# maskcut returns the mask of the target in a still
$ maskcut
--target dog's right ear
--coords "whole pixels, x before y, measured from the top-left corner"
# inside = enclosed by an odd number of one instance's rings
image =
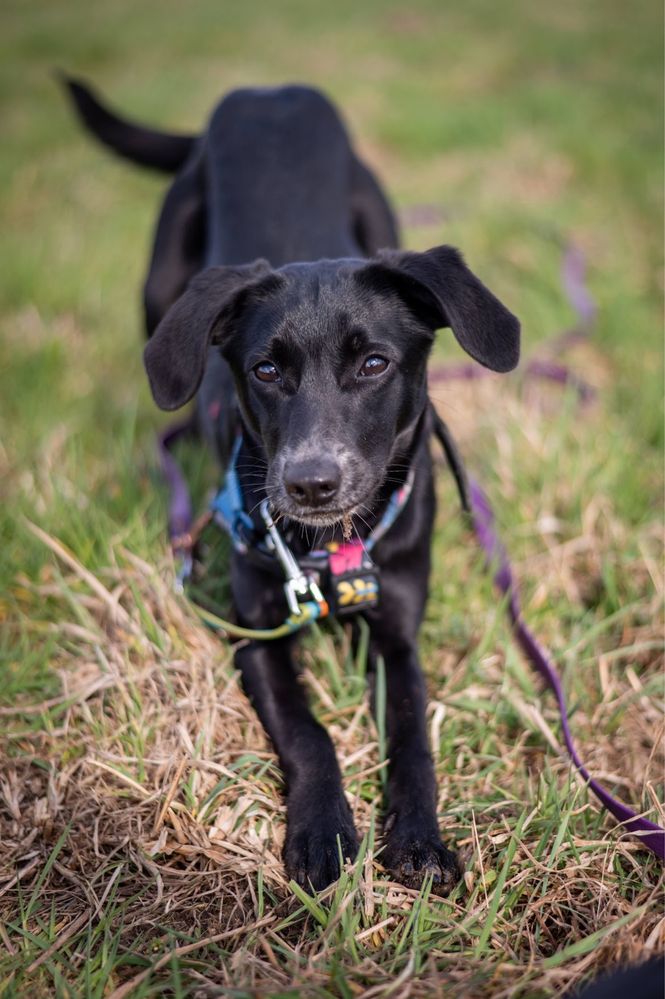
[[[279,287],[284,279],[272,271],[267,261],[259,259],[252,264],[235,267],[211,267],[198,274],[164,316],[144,350],[144,362],[153,396],[160,409],[175,410],[190,400],[197,390],[202,380],[209,346],[219,342],[233,330],[241,309],[251,294],[262,296]]]

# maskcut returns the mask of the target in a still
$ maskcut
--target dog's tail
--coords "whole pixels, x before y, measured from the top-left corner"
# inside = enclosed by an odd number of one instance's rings
[[[81,81],[57,71],[56,76],[68,92],[81,123],[100,141],[120,156],[140,165],[168,173],[176,173],[187,159],[197,139],[194,135],[171,134],[148,128],[122,118],[112,112],[98,99],[93,90]]]

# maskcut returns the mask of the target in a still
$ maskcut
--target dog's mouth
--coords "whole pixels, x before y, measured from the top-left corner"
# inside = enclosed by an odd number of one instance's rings
[[[355,514],[363,508],[362,502],[348,507],[330,510],[320,510],[314,509],[310,510],[293,508],[283,509],[278,506],[276,511],[291,521],[306,527],[333,527],[340,524],[345,527],[350,524]]]
[[[310,512],[289,510],[284,512],[284,516],[288,517],[289,520],[294,521],[306,527],[332,527],[341,523],[344,526],[352,520],[354,514],[358,512],[362,504],[357,504],[346,509],[333,510],[329,511],[314,511]]]
[[[372,488],[360,498],[342,506],[334,508],[300,507],[290,503],[282,503],[278,501],[273,504],[275,511],[282,516],[305,527],[321,528],[341,526],[345,536],[351,532],[354,526],[353,519],[356,515],[366,516],[369,512],[370,501],[376,490]]]

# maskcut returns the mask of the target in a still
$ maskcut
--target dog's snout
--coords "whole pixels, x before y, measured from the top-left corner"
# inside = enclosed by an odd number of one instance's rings
[[[338,492],[341,482],[341,470],[335,461],[329,458],[318,458],[314,460],[304,460],[288,462],[284,471],[284,486],[289,496],[301,506],[312,507],[322,506],[329,503]]]

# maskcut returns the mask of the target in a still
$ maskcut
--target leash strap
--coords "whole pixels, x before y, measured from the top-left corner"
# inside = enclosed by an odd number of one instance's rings
[[[171,453],[171,449],[176,441],[192,433],[195,426],[190,418],[170,425],[158,436],[158,449],[162,474],[169,491],[168,518],[169,535],[172,542],[188,533],[192,525],[193,519],[192,504],[188,487],[178,463]]]
[[[325,612],[317,601],[309,601],[299,604],[298,614],[290,614],[281,625],[272,629],[249,629],[223,619],[193,601],[189,601],[199,617],[207,626],[216,631],[220,631],[235,638],[268,641],[286,638],[303,627],[310,624],[327,614],[327,604]]]
[[[176,442],[194,432],[195,423],[192,417],[170,425],[158,435],[158,450],[161,472],[168,489],[168,531],[175,564],[175,590],[180,593],[184,592],[184,581],[191,573],[194,542],[192,537],[193,511],[189,489],[179,464],[171,453],[171,449]]]
[[[565,743],[571,758],[595,795],[617,820],[623,824],[628,831],[639,836],[643,844],[661,859],[665,861],[665,829],[640,816],[622,802],[614,798],[599,782],[592,778],[578,755],[572,739],[566,703],[560,678],[552,661],[523,621],[518,590],[505,549],[496,532],[493,512],[485,494],[477,482],[470,480],[471,511],[475,533],[487,558],[488,566],[494,568],[494,581],[499,590],[508,598],[508,612],[516,638],[525,655],[555,695],[557,701]]]
[[[469,491],[472,521],[475,533],[487,559],[488,566],[494,569],[494,583],[508,599],[508,614],[513,626],[515,637],[525,655],[556,697],[566,747],[572,760],[594,794],[615,818],[630,832],[638,836],[645,847],[665,862],[665,829],[641,816],[611,795],[599,782],[592,778],[578,755],[572,739],[566,703],[560,678],[552,660],[523,621],[518,589],[506,551],[496,532],[494,516],[489,500],[477,482],[470,480]],[[596,314],[596,305],[585,284],[586,259],[578,248],[568,244],[562,263],[562,283],[568,299],[579,319],[579,326],[552,339],[550,346],[557,350],[587,340]],[[546,359],[533,359],[526,366],[525,376],[543,378],[574,388],[582,406],[595,396],[594,389],[565,366]],[[442,366],[429,374],[432,382],[474,379],[488,374],[485,369],[465,364]],[[439,425],[435,421],[435,431],[447,453],[449,446],[442,437]]]

